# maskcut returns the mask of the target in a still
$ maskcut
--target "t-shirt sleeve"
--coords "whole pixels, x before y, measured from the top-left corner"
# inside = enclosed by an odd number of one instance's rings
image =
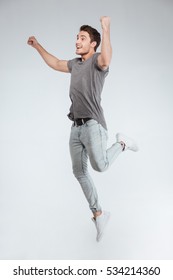
[[[68,60],[67,64],[70,74],[72,70],[72,60]]]
[[[77,63],[78,58],[75,58],[67,61],[67,66],[69,70],[70,74],[72,71],[73,66]]]

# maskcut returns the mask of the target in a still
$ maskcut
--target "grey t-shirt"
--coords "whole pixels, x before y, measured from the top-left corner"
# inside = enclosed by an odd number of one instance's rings
[[[68,61],[68,67],[71,74],[70,94],[70,98],[72,102],[68,116],[72,121],[78,118],[90,118],[94,119],[100,123],[106,130],[107,127],[104,116],[103,110],[101,106],[101,94],[106,76],[107,76],[109,69],[105,70],[100,69],[97,63],[97,58],[100,53],[95,53],[94,55],[85,61],[82,61],[81,58],[75,58]]]

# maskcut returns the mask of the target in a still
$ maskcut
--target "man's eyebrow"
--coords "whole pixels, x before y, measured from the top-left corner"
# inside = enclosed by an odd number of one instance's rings
[[[81,37],[86,38],[88,38],[84,35],[79,35],[78,33],[77,38]]]

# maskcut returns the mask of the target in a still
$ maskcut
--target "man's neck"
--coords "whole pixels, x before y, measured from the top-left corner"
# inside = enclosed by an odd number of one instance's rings
[[[81,60],[84,61],[85,61],[91,57],[95,54],[95,50],[94,52],[86,53],[88,54],[81,55]]]

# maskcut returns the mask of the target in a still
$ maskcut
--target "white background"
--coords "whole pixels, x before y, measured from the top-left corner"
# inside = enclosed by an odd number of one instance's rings
[[[173,40],[172,36],[173,24],[173,0],[98,0],[85,2],[77,0],[70,1],[46,0],[0,0],[0,66],[1,70],[0,81],[0,259],[173,259],[173,174],[172,170],[173,156],[173,133],[172,129],[173,109]],[[116,133],[120,131],[136,139],[141,150],[137,153],[127,152],[121,155],[109,170],[102,174],[90,171],[97,187],[101,205],[112,213],[111,219],[103,240],[99,243],[95,242],[96,233],[87,203],[79,185],[72,173],[68,144],[71,123],[66,116],[71,102],[68,95],[70,75],[54,71],[45,64],[35,50],[26,44],[29,36],[35,35],[38,40],[49,52],[62,59],[70,59],[75,57],[75,40],[80,26],[87,23],[101,31],[99,19],[101,15],[109,15],[111,19],[111,33],[113,52],[113,58],[103,92],[102,104],[109,129],[109,146],[114,142]]]

